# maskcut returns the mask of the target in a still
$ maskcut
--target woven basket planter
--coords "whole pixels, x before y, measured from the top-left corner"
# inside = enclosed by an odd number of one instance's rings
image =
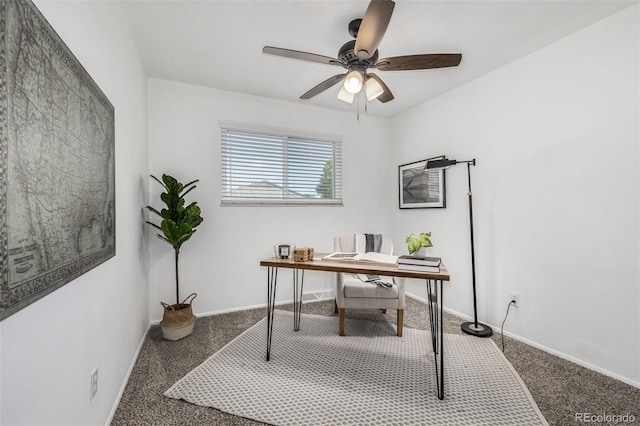
[[[161,302],[164,309],[163,319],[160,324],[164,338],[168,340],[178,340],[184,338],[192,333],[196,318],[192,310],[192,302],[198,294],[192,292],[182,303],[171,305]]]

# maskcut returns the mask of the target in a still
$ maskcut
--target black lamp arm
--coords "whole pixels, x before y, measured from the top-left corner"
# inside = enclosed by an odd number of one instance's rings
[[[428,160],[425,166],[425,170],[445,169],[449,167],[460,163],[464,163],[475,166],[476,164],[476,159],[460,161],[456,160],[450,160],[446,158],[439,158],[441,159]]]

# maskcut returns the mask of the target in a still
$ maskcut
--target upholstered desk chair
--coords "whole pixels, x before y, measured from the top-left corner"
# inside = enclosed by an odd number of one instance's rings
[[[403,317],[405,305],[404,278],[381,277],[384,282],[393,282],[392,288],[385,288],[373,283],[365,283],[354,274],[342,273],[337,273],[336,288],[336,309],[339,316],[339,335],[344,337],[345,321],[345,309],[381,309],[385,314],[387,309],[397,309],[397,336],[401,337],[403,329]],[[341,237],[334,237],[334,250],[344,252],[364,252],[363,235],[352,235]],[[393,242],[388,238],[383,236],[380,253],[387,254],[393,254]]]

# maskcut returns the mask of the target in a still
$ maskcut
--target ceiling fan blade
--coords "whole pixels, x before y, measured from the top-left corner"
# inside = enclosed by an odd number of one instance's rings
[[[393,95],[388,87],[382,80],[382,79],[375,74],[371,73],[368,73],[368,76],[374,79],[381,85],[383,89],[383,93],[379,96],[377,98],[380,102],[385,103],[394,99],[394,95]]]
[[[341,81],[345,78],[346,74],[337,74],[322,82],[311,89],[302,95],[299,99],[309,99],[317,95],[333,86]]]
[[[401,56],[379,59],[374,66],[381,71],[417,70],[450,67],[458,66],[461,60],[462,56],[461,54],[422,54],[418,55],[413,55]]]
[[[361,59],[368,59],[373,56],[384,35],[392,15],[395,4],[392,0],[371,0],[360,25],[354,49],[354,53]]]
[[[335,58],[319,55],[311,53],[287,49],[268,46],[264,46],[263,49],[263,53],[278,56],[286,57],[294,59],[307,61],[331,65],[343,66],[342,62]]]

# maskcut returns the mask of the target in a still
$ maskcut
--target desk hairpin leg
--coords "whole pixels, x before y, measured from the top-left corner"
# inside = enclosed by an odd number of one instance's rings
[[[278,268],[274,267],[268,267],[267,274],[268,285],[267,288],[268,293],[267,314],[267,347],[266,360],[269,361],[270,357],[272,336],[273,334],[273,319],[275,304],[275,299],[277,279],[277,274]]]
[[[434,354],[436,381],[438,397],[440,400],[444,400],[444,369],[443,314],[443,284],[442,280],[434,280],[426,279],[427,286],[430,327],[432,343]]]
[[[270,360],[271,347],[273,332],[273,326],[275,306],[275,299],[278,267],[268,267],[267,274],[267,289],[268,293],[267,314],[267,348],[266,361]],[[300,325],[302,302],[304,275],[304,269],[300,275],[300,269],[293,269],[293,281],[294,301],[293,305],[294,311],[294,331],[299,331]]]
[[[300,327],[300,323],[301,313],[304,277],[304,270],[302,270],[301,278],[299,275],[300,269],[293,269],[293,283],[294,301],[293,305],[294,311],[294,331],[299,331]]]
[[[438,318],[437,313],[438,309],[437,302],[437,295],[433,291],[432,284],[431,280],[427,280],[427,289],[428,295],[427,300],[428,304],[429,316],[430,332],[433,352],[436,354],[438,353]]]

